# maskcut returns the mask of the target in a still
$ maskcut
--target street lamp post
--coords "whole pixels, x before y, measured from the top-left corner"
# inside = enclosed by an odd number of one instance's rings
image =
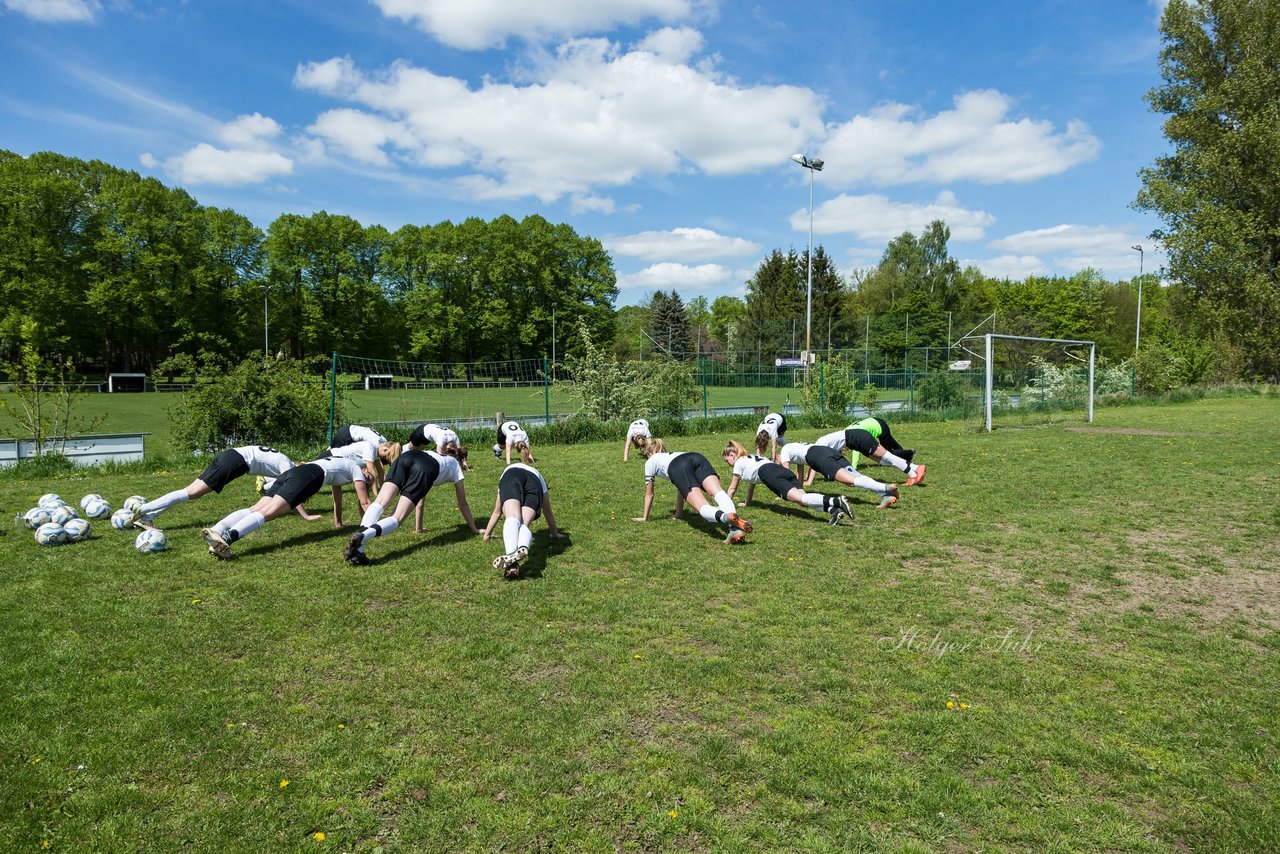
[[[806,294],[806,331],[805,348],[803,354],[806,385],[809,378],[811,341],[813,234],[813,225],[814,209],[813,204],[814,182],[814,173],[823,169],[824,161],[820,159],[810,159],[804,155],[798,153],[792,155],[790,159],[809,170],[810,180],[809,223],[809,243],[807,260],[808,262]]]
[[[1142,245],[1133,245],[1131,248],[1139,252],[1140,258],[1140,270],[1137,309],[1137,315],[1135,337],[1135,353],[1138,351],[1140,343],[1141,321],[1142,299],[1143,276],[1144,274],[1143,263],[1144,257]]]
[[[263,287],[264,305],[264,356],[270,358],[269,341],[269,322],[268,303],[269,287]]]

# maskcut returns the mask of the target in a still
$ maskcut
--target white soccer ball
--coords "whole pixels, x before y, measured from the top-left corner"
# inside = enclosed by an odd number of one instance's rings
[[[135,541],[135,547],[141,554],[149,554],[164,551],[167,547],[167,539],[162,530],[152,528],[142,530],[138,535]]]
[[[27,511],[23,518],[25,525],[30,529],[34,530],[52,521],[50,510],[38,506]]]
[[[129,496],[123,503],[121,508],[131,511],[139,509],[146,503],[146,499],[142,496],[138,495]]]
[[[65,529],[60,525],[50,522],[40,526],[35,533],[35,538],[36,542],[42,545],[58,545],[67,542],[68,535]]]
[[[100,496],[89,496],[92,500],[86,502],[82,502],[82,509],[86,518],[93,519],[103,519],[109,517],[112,511],[110,505]]]
[[[39,506],[51,511],[61,506],[65,506],[65,502],[59,495],[50,493],[41,496],[38,502]]]
[[[110,523],[113,528],[119,530],[125,530],[132,526],[132,512],[122,508],[114,512],[110,518]]]
[[[82,510],[86,510],[89,503],[93,501],[102,501],[103,499],[101,495],[96,493],[91,493],[82,497],[79,503],[79,505]]]
[[[77,542],[88,539],[91,535],[92,530],[89,522],[82,518],[72,518],[63,526],[69,540]]]
[[[65,527],[66,523],[73,519],[79,518],[77,511],[68,505],[61,505],[52,511],[51,516],[51,521]]]

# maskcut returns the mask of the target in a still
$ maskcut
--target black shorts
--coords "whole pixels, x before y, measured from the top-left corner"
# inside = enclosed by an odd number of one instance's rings
[[[814,445],[806,452],[805,459],[806,464],[822,474],[827,481],[834,480],[836,475],[840,470],[848,468],[850,464],[840,453],[826,446]]]
[[[854,428],[845,430],[845,443],[846,447],[859,453],[870,457],[879,445],[879,441],[866,430]]]
[[[785,500],[788,492],[794,488],[804,489],[798,477],[790,469],[775,463],[766,463],[760,467],[758,474],[761,482],[779,497]]]
[[[220,494],[224,487],[232,481],[248,473],[250,469],[243,456],[235,450],[228,449],[220,453],[198,478],[215,492]]]
[[[416,448],[421,448],[427,444],[428,440],[423,428],[426,425],[419,425],[412,433],[408,443]]]
[[[329,447],[343,447],[352,444],[356,441],[352,436],[350,429],[351,425],[343,425],[335,433]]]
[[[777,436],[781,439],[785,435],[787,428],[786,420],[784,415],[779,414],[779,420],[776,429]]]
[[[325,482],[325,470],[319,466],[309,463],[293,468],[278,477],[271,488],[266,494],[275,497],[280,497],[287,501],[291,508],[295,508],[304,503],[318,492]]]
[[[425,497],[439,475],[440,471],[439,463],[430,455],[423,451],[413,450],[405,450],[391,466],[386,476],[385,482],[395,484],[399,489],[401,495],[411,500],[415,505]]]
[[[502,503],[512,499],[520,501],[522,506],[532,508],[535,512],[535,519],[539,517],[543,498],[543,489],[538,477],[528,470],[515,468],[507,468],[500,477],[499,486],[499,497]]]
[[[702,484],[705,479],[712,476],[718,476],[715,470],[707,458],[697,452],[687,452],[677,455],[668,468],[668,475],[671,482],[678,490],[681,496],[687,496],[692,489],[702,489]]]

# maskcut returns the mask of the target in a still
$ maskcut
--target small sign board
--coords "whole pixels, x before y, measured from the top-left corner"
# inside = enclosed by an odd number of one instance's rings
[[[952,371],[959,371],[968,370],[972,364],[972,360],[959,360],[949,364],[948,368]]]
[[[775,358],[775,367],[799,368],[804,366],[804,360],[801,358]]]

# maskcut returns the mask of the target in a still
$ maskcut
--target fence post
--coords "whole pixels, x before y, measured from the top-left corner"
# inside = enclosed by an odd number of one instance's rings
[[[819,365],[820,400],[820,412],[825,416],[825,363]]]
[[[709,417],[708,404],[708,390],[706,366],[706,359],[700,359],[699,364],[701,375],[703,396],[704,408],[704,418]]]
[[[548,426],[550,423],[549,400],[549,392],[550,384],[548,358],[544,353],[543,361],[544,365],[543,371],[544,379],[544,408],[545,422]]]
[[[913,413],[915,412],[914,399],[914,376],[912,368],[908,364],[907,378],[909,393],[909,410]]]
[[[329,424],[327,442],[327,446],[331,446],[335,428],[334,422],[336,403],[336,380],[337,354],[335,350],[332,354],[330,383],[331,389],[331,396],[329,412]]]

